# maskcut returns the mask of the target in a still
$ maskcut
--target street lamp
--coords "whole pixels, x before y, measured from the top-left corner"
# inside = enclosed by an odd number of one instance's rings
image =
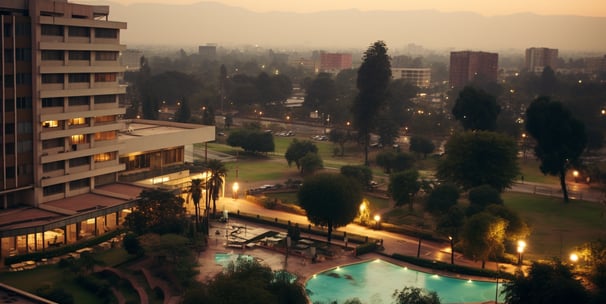
[[[570,261],[573,263],[579,262],[578,261],[579,257],[578,257],[577,253],[571,253],[569,259],[570,257]]]
[[[526,137],[527,137],[526,133],[522,133],[522,143],[523,157],[524,161],[526,159],[526,155],[525,153],[526,147],[526,143],[525,145]]]
[[[381,216],[377,214],[377,215],[374,216],[374,219],[376,223],[376,229],[380,229],[380,224]]]
[[[454,240],[452,236],[450,236],[448,237],[450,241],[451,257],[451,264],[454,264]]]
[[[526,245],[525,241],[521,240],[519,240],[517,244],[518,260],[518,266],[522,265],[522,259],[524,250],[526,246]]]
[[[238,199],[238,194],[239,186],[238,182],[234,182],[232,187],[232,191],[233,199]]]
[[[578,170],[574,170],[573,173],[573,175],[575,183],[578,182],[579,171]]]

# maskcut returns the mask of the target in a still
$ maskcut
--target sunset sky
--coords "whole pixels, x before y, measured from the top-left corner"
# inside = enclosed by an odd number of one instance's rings
[[[355,9],[364,10],[408,10],[431,9],[445,12],[460,11],[468,11],[490,16],[525,12],[529,12],[546,15],[573,15],[606,17],[606,1],[602,0],[496,0],[489,1],[483,0],[377,0],[370,1],[366,0],[214,0],[214,1],[259,12],[278,11],[301,12],[311,12],[327,10]],[[147,3],[188,4],[199,2],[201,0],[122,0],[118,1],[113,0],[122,4]],[[95,3],[95,0],[69,0],[73,2]]]

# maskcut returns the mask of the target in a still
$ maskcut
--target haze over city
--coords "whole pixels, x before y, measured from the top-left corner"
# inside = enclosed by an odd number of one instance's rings
[[[106,4],[111,5],[111,18],[117,20],[128,20],[128,29],[123,34],[123,40],[128,46],[143,45],[195,46],[207,43],[216,43],[221,46],[258,45],[262,47],[290,48],[363,49],[372,41],[384,40],[393,50],[414,44],[430,49],[480,49],[493,51],[506,50],[521,50],[531,46],[541,46],[558,48],[564,51],[603,52],[606,48],[606,42],[601,37],[601,29],[606,28],[606,4],[599,1],[530,1],[513,1],[487,4],[481,1],[425,1],[418,3],[410,1],[381,1],[369,3],[362,1],[331,1],[327,3],[319,1],[247,1],[243,0],[215,2],[185,1],[131,0],[118,3],[101,1],[87,1],[83,3]]]

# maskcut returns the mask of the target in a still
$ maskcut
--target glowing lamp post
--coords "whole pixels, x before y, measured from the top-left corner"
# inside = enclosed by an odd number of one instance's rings
[[[232,187],[232,191],[233,199],[238,199],[238,195],[239,185],[237,182],[234,182]]]
[[[374,219],[376,223],[376,229],[380,229],[380,224],[381,216],[377,214],[377,215],[374,216]]]
[[[569,256],[571,262],[573,263],[577,263],[579,258],[577,254],[575,253],[570,254],[570,258]]]
[[[573,175],[575,183],[578,182],[579,172],[578,170],[574,170],[573,173]]]
[[[450,242],[451,256],[451,264],[454,264],[454,240],[452,236],[450,236],[448,237]]]
[[[519,267],[522,263],[523,253],[526,246],[526,245],[525,241],[521,240],[519,240],[517,244],[518,244],[517,248],[518,256],[518,265]]]

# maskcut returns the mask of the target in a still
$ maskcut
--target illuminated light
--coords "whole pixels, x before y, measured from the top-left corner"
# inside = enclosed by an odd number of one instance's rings
[[[572,253],[571,255],[570,253],[570,258],[571,262],[575,263],[577,262],[579,258],[577,254],[576,253]]]

